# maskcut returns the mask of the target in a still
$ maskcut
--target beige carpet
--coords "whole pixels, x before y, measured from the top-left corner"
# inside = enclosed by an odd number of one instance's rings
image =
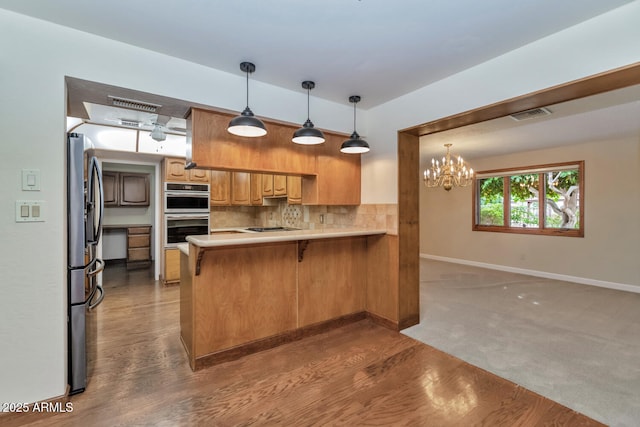
[[[640,294],[631,293],[444,262],[421,259],[421,324],[404,330],[405,334],[478,366],[611,426],[639,426],[640,420]]]

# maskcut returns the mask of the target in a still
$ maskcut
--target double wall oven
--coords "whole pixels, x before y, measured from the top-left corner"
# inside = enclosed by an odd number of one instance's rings
[[[164,188],[164,246],[167,248],[175,247],[180,243],[185,243],[187,235],[204,235],[209,234],[210,228],[209,222],[210,218],[209,213],[209,184],[203,184],[166,182]]]

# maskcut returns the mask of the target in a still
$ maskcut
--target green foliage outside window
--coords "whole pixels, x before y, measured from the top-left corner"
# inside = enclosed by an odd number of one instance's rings
[[[579,169],[563,169],[558,170],[547,170],[543,172],[533,172],[517,173],[506,176],[498,176],[479,178],[477,182],[478,199],[476,207],[478,213],[477,224],[483,226],[501,226],[511,228],[540,228],[557,229],[580,229],[580,213],[579,192],[580,173]],[[504,225],[504,209],[509,209],[509,216],[510,224]],[[504,183],[509,183],[508,200],[505,200],[506,194]],[[543,203],[544,208],[541,213],[539,203]],[[542,201],[540,194],[543,187]]]

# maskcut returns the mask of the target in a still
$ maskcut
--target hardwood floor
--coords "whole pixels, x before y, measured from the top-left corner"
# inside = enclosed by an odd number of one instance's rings
[[[65,399],[73,405],[73,412],[12,414],[0,416],[2,426],[133,426],[194,426],[281,425],[294,426],[325,425],[416,426],[595,426],[600,424],[563,406],[403,335],[386,329],[366,320],[227,363],[192,372],[179,339],[179,286],[164,287],[151,279],[148,270],[131,270],[109,266],[105,272],[105,301],[89,316],[95,328],[89,343],[91,377],[86,392]]]

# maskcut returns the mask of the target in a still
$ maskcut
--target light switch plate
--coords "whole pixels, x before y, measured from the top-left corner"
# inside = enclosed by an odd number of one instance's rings
[[[40,170],[36,169],[22,169],[22,191],[40,191],[40,180],[41,182],[40,174]]]
[[[45,222],[45,202],[41,200],[16,200],[16,222]]]

